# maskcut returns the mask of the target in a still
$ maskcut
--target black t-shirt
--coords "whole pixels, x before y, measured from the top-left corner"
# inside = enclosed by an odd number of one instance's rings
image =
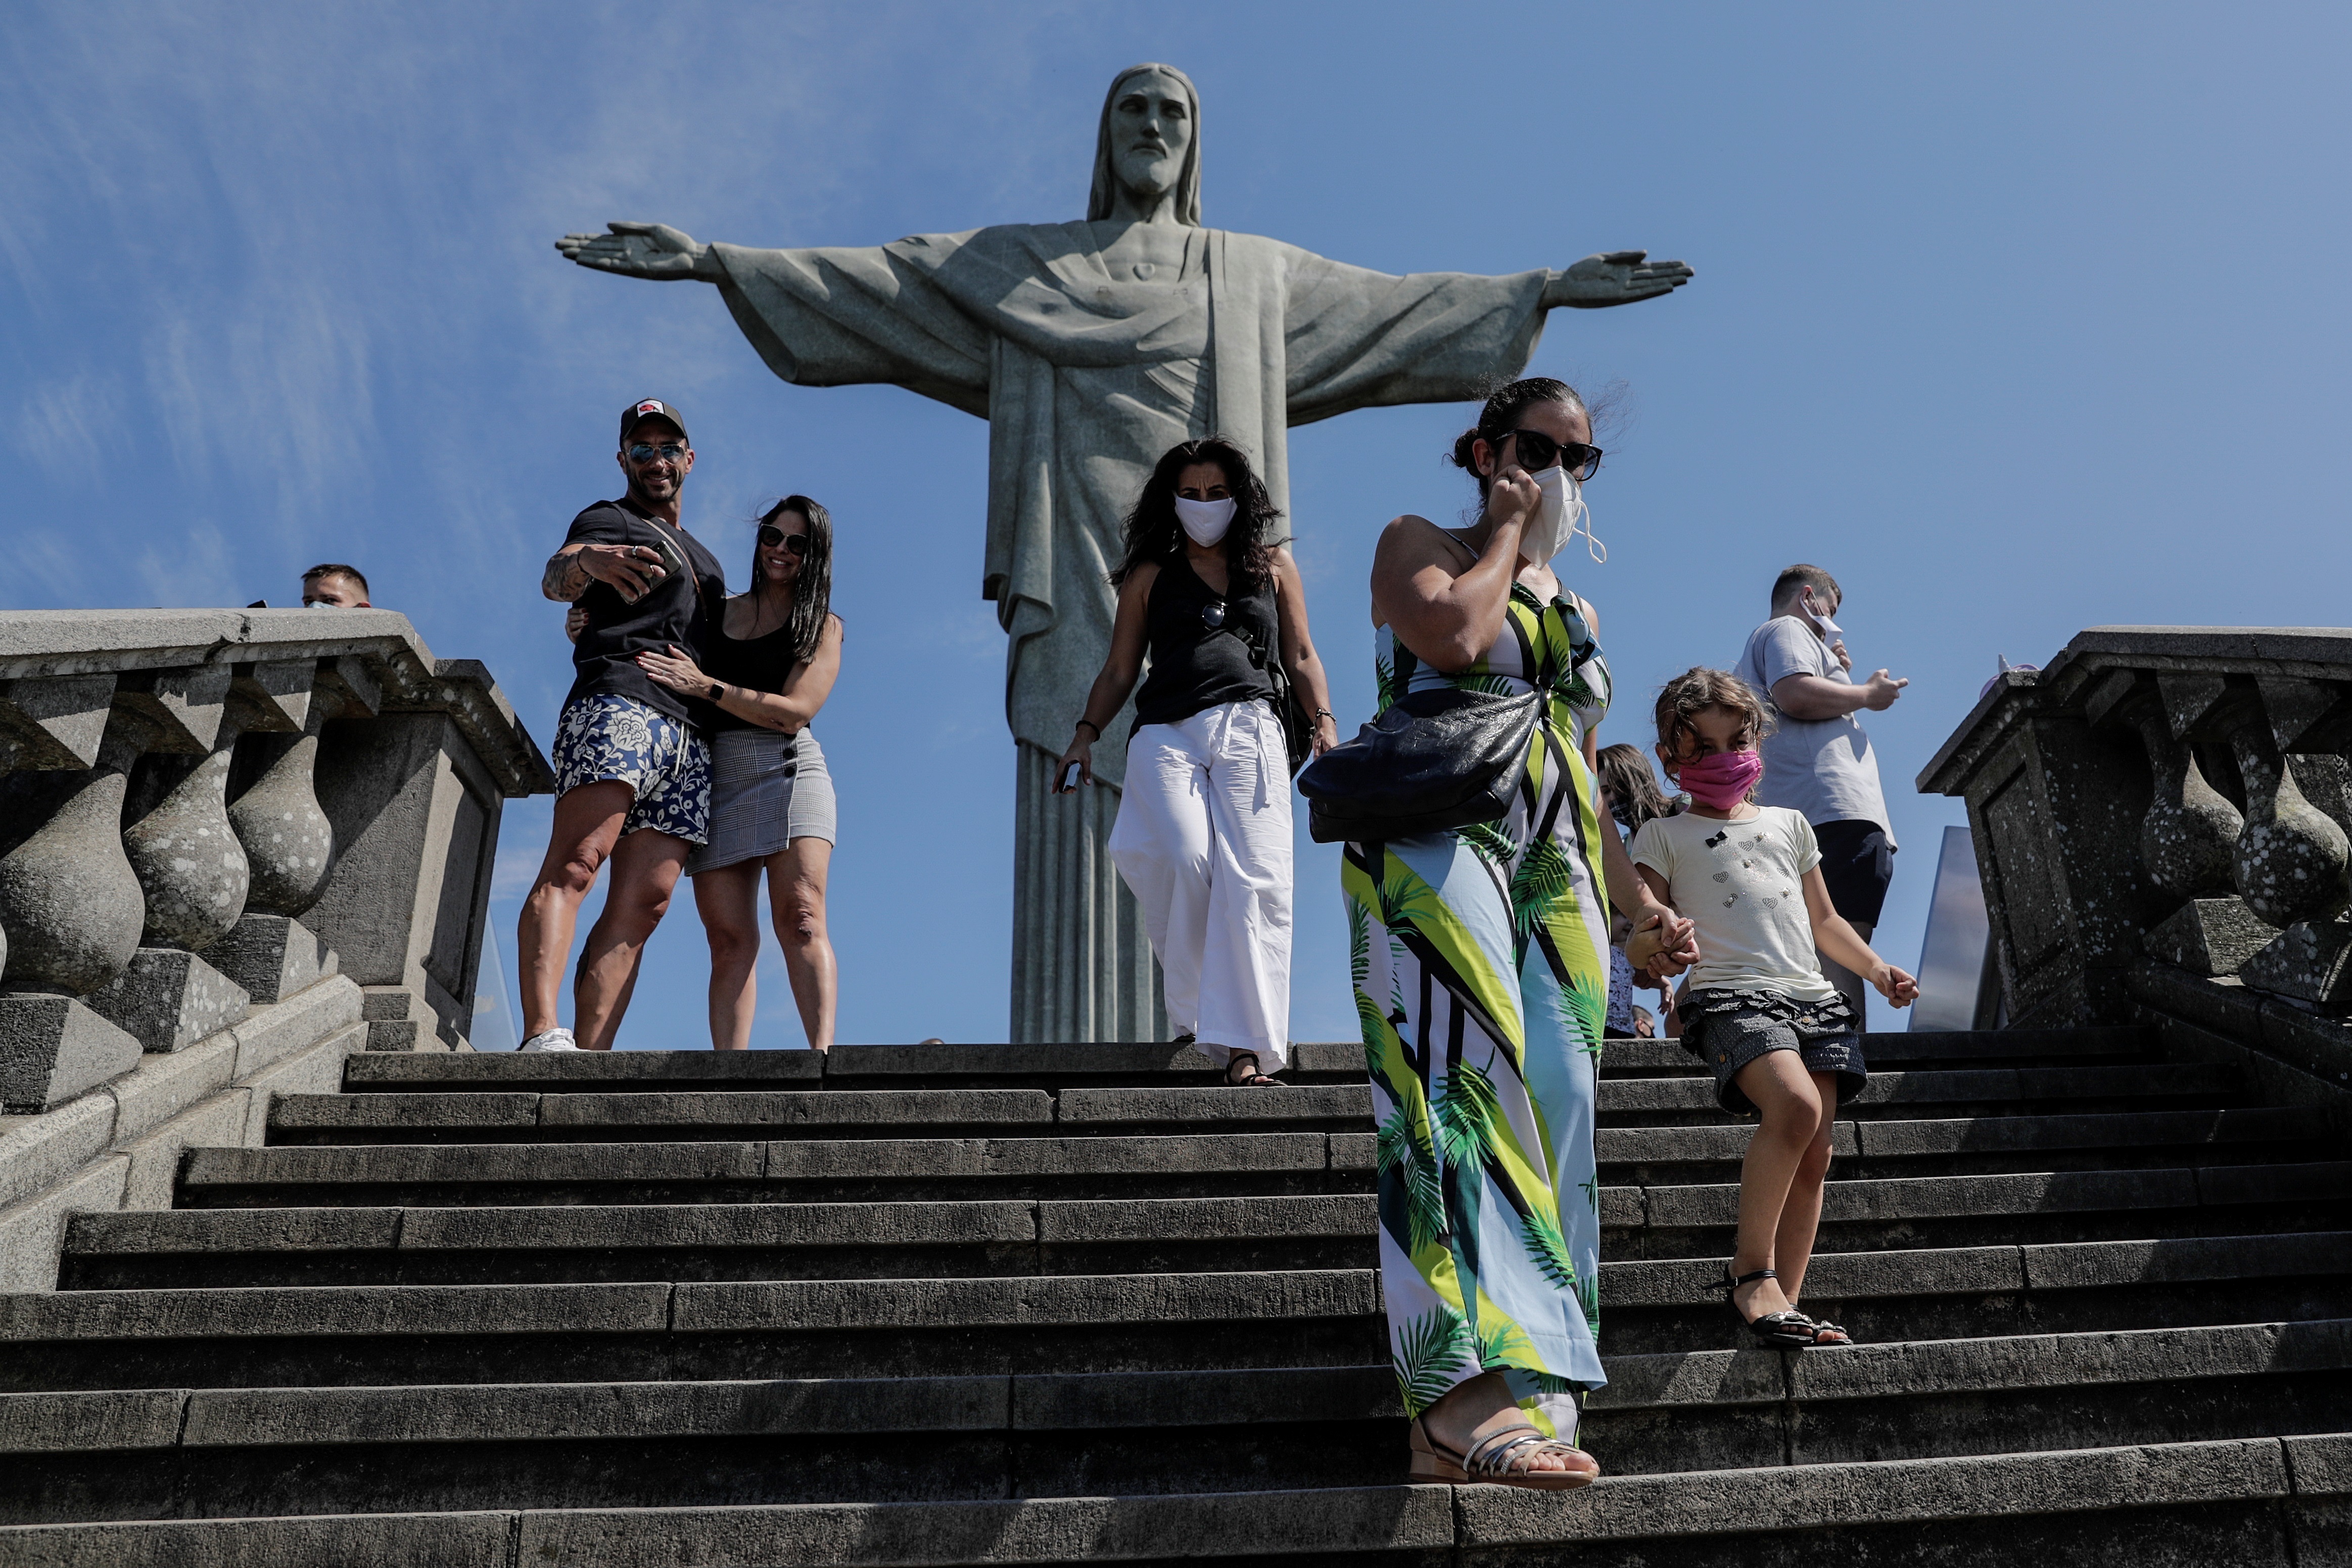
[[[724,611],[720,610],[707,643],[702,667],[715,680],[751,691],[779,694],[800,661],[793,655],[788,625],[761,636],[740,640],[729,636],[724,630]],[[717,707],[708,727],[713,730],[764,728]]]
[[[635,653],[678,646],[699,662],[708,640],[704,606],[717,613],[726,596],[722,569],[715,556],[688,531],[653,519],[625,499],[600,502],[581,513],[571,525],[565,543],[626,544],[657,549],[662,537],[685,553],[701,590],[682,575],[669,575],[633,605],[623,601],[616,589],[595,580],[577,601],[589,618],[572,651],[577,675],[566,701],[606,692],[629,697],[703,728],[713,709],[699,698],[688,699],[653,682],[634,662]]]

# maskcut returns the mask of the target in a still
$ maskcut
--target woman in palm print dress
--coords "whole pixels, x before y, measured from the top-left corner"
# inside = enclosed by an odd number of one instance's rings
[[[1591,760],[1611,690],[1590,605],[1564,590],[1548,565],[1582,510],[1578,487],[1599,462],[1583,402],[1562,382],[1531,377],[1496,391],[1453,457],[1478,479],[1485,505],[1475,527],[1451,531],[1413,515],[1391,522],[1378,546],[1370,587],[1383,701],[1436,684],[1549,695],[1511,813],[1494,824],[1345,848],[1342,870],[1353,941],[1354,981],[1378,1119],[1380,1249],[1392,1357],[1412,1429],[1414,1479],[1493,1481],[1552,1490],[1585,1484],[1599,1469],[1572,1442],[1581,1392],[1605,1382],[1596,1347],[1598,1211],[1592,1116],[1608,985],[1609,898],[1634,920],[1632,961],[1673,971],[1690,958],[1688,925],[1648,896],[1615,833],[1600,830]]]

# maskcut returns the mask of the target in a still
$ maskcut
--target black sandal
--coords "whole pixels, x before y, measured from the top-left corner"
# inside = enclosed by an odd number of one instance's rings
[[[1812,1324],[1814,1332],[1813,1343],[1817,1346],[1850,1346],[1854,1343],[1849,1332],[1843,1326],[1828,1321],[1809,1316],[1807,1321]]]
[[[1734,1278],[1729,1265],[1725,1267],[1723,1279],[1707,1288],[1724,1291],[1727,1305],[1759,1343],[1770,1349],[1807,1349],[1817,1343],[1815,1322],[1791,1308],[1748,1319],[1731,1299],[1738,1288],[1758,1281],[1777,1279],[1777,1271],[1767,1268]]]
[[[1284,1086],[1278,1080],[1259,1071],[1259,1060],[1255,1052],[1234,1052],[1229,1058],[1226,1067],[1224,1082],[1230,1086]],[[1246,1061],[1249,1069],[1239,1076],[1235,1076],[1234,1069]]]

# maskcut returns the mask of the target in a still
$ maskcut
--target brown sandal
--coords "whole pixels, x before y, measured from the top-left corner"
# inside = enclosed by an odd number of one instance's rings
[[[1572,1444],[1547,1437],[1534,1427],[1524,1424],[1507,1427],[1475,1442],[1466,1455],[1457,1453],[1430,1436],[1422,1418],[1412,1420],[1409,1438],[1412,1456],[1410,1476],[1412,1481],[1459,1484],[1495,1484],[1544,1491],[1576,1490],[1591,1483],[1601,1475],[1597,1462],[1589,1469],[1538,1470],[1530,1468],[1537,1458],[1550,1450],[1591,1458]]]

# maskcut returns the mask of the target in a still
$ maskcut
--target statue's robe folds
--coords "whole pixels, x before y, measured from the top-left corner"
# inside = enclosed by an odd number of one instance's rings
[[[990,483],[982,588],[1008,635],[1006,715],[1019,750],[1013,1032],[1014,1040],[1150,1040],[1163,1034],[1151,962],[1134,909],[1102,849],[1116,809],[1110,789],[1055,799],[1048,779],[1108,649],[1116,601],[1105,575],[1119,551],[1121,524],[1160,455],[1181,440],[1223,433],[1250,450],[1276,504],[1287,512],[1286,429],[1370,405],[1471,400],[1524,366],[1541,329],[1547,274],[1391,276],[1337,263],[1267,237],[1186,228],[1181,266],[1142,267],[1105,259],[1124,222],[997,226],[870,247],[767,250],[717,245],[730,310],[774,374],[803,386],[890,382],[990,420]],[[1122,782],[1129,715],[1124,711],[1094,750],[1097,777]]]

